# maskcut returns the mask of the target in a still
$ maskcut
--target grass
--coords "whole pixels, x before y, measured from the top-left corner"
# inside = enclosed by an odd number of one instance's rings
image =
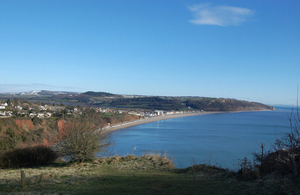
[[[146,155],[139,157],[130,155],[126,157],[121,157],[117,156],[108,158],[101,158],[91,162],[78,164],[76,163],[56,162],[50,166],[35,168],[13,169],[5,169],[0,170],[0,194],[45,194],[83,194],[87,195],[92,194],[281,194],[299,194],[300,190],[299,181],[293,181],[286,178],[278,178],[271,176],[257,180],[249,181],[242,181],[238,180],[235,172],[208,165],[197,165],[184,169],[175,169],[170,160],[163,156],[155,155]],[[20,172],[22,169],[25,173],[27,186],[23,188],[20,181]]]

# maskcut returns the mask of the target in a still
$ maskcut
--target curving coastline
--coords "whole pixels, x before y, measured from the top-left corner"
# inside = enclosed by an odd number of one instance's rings
[[[229,113],[231,112],[219,111],[210,111],[208,112],[200,112],[190,113],[176,114],[159,116],[148,118],[141,119],[129,122],[126,122],[113,125],[103,128],[104,131],[109,132],[125,128],[142,124],[156,121],[169,119],[176,118],[192,116],[201,115],[215,114],[224,113]]]

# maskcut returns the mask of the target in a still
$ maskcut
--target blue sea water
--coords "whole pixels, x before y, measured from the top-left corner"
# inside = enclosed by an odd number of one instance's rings
[[[265,143],[267,148],[271,147],[275,140],[290,131],[290,124],[288,118],[293,108],[283,107],[278,107],[276,111],[263,111],[247,112],[225,113],[206,115],[202,115],[178,118],[170,119],[143,124],[123,129],[113,132],[112,136],[115,142],[113,153],[122,156],[130,154],[141,155],[148,153],[155,153],[166,154],[174,160],[174,163],[177,168],[185,168],[197,163],[208,163],[231,169],[237,169],[238,161],[246,157],[249,159],[253,158],[252,153],[260,150],[259,144]],[[135,151],[132,147],[136,147]]]

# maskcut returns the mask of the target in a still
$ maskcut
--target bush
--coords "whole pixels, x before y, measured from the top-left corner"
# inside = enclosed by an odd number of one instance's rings
[[[27,141],[27,136],[25,135],[21,135],[22,141],[25,142]]]
[[[101,117],[101,115],[92,110],[88,109],[82,115],[72,119],[65,121],[64,128],[62,132],[60,132],[61,140],[56,146],[56,150],[59,152],[60,156],[68,158],[72,161],[82,162],[88,160],[94,159],[96,154],[102,154],[106,152],[108,146],[112,145],[112,141],[111,141],[108,133],[103,132],[102,128],[105,123]]]
[[[297,106],[296,114],[293,114],[293,109],[289,118],[291,131],[290,132],[285,134],[282,138],[276,140],[275,146],[276,152],[280,154],[279,155],[276,162],[282,165],[287,167],[288,171],[288,172],[292,173],[292,177],[296,178],[299,176],[300,172],[300,122],[300,118],[299,114],[298,105]]]
[[[21,149],[17,149],[3,153],[0,157],[0,167],[7,168],[30,167],[32,167],[44,165],[48,165],[55,161],[56,160],[58,156],[56,152],[49,148],[45,146],[36,146],[34,147],[29,147]]]
[[[39,137],[43,135],[44,131],[44,129],[40,128],[39,129],[34,131],[33,133],[38,136],[39,136]]]
[[[262,148],[261,154],[257,153],[254,153],[254,158],[258,163],[257,167],[259,168],[260,175],[263,176],[267,174],[275,173],[279,175],[291,175],[295,179],[299,177],[300,173],[300,118],[299,111],[297,105],[296,115],[292,112],[289,118],[291,131],[287,133],[282,137],[276,140],[273,152],[268,151],[267,154],[264,150],[264,146],[262,143],[261,150]]]
[[[289,149],[278,149],[277,151],[270,153],[264,158],[259,167],[259,168],[261,175],[271,174],[272,173],[276,173],[279,175],[292,175],[297,176],[299,173],[299,169],[300,167],[299,162],[299,158],[300,150],[296,150],[292,151]],[[296,170],[297,172],[294,171]]]
[[[247,157],[245,157],[245,158],[240,160],[239,164],[240,168],[237,173],[237,178],[241,180],[246,181],[257,179],[259,176],[258,170],[252,165],[251,161],[247,159]]]
[[[31,119],[33,121],[31,122],[35,125],[38,125],[42,123],[43,121],[43,120],[35,116]]]
[[[2,150],[6,150],[7,148],[6,143],[4,141],[0,140],[0,152]]]
[[[15,136],[15,135],[14,131],[10,128],[9,127],[6,131],[7,135],[9,135],[9,137],[14,138]]]

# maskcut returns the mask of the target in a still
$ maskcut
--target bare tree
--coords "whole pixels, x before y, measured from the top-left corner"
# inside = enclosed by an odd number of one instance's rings
[[[283,175],[290,174],[295,178],[299,177],[300,171],[300,120],[298,104],[298,89],[297,92],[297,103],[296,114],[293,109],[289,117],[290,127],[290,132],[286,133],[283,137],[279,138],[275,141],[274,148],[274,152],[268,152],[268,155],[264,151],[264,145],[261,146],[262,150],[261,154],[256,153],[254,156],[257,161],[260,162],[260,170],[261,174],[267,174],[272,172],[276,172]]]
[[[100,114],[96,113],[93,109],[86,109],[82,114],[70,119],[64,121],[64,126],[63,130],[60,134],[61,141],[59,143],[57,148],[60,155],[67,158],[71,161],[83,162],[85,160],[90,160],[94,159],[96,154],[102,154],[106,152],[109,146],[113,144],[108,133],[103,131],[103,127],[105,123]]]
[[[297,107],[296,112],[294,115],[293,110],[289,117],[290,125],[290,132],[285,134],[281,139],[277,139],[275,143],[275,149],[277,149],[277,151],[283,151],[287,154],[287,158],[286,156],[285,161],[281,160],[281,164],[283,162],[288,165],[289,171],[291,171],[292,172],[294,177],[298,177],[299,173],[300,163],[300,121],[298,105],[298,94],[297,96]]]

